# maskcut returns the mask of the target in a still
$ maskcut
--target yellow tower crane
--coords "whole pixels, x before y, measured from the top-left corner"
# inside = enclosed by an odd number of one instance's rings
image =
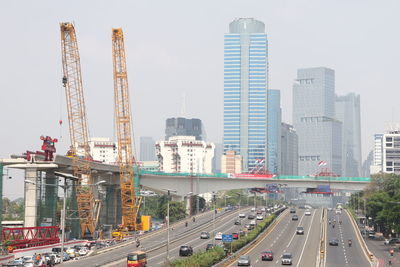
[[[112,31],[112,50],[113,60],[114,82],[115,116],[118,140],[118,163],[120,171],[121,202],[122,218],[122,226],[130,230],[139,230],[141,225],[136,222],[141,198],[135,194],[134,181],[134,169],[132,135],[132,128],[130,102],[128,84],[125,53],[123,33],[121,28],[114,28]]]
[[[88,140],[88,130],[82,81],[80,61],[79,53],[76,35],[73,23],[60,23],[61,37],[62,62],[63,70],[63,85],[65,88],[71,145],[71,148],[68,154],[73,158],[73,174],[80,179],[76,186],[76,192],[78,211],[80,220],[81,232],[82,238],[89,231],[92,237],[96,228],[95,209],[96,207],[91,187],[89,186],[92,182],[90,163],[91,158]],[[80,160],[79,156],[83,157]]]

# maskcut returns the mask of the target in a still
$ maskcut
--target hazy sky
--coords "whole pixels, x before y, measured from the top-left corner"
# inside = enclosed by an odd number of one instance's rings
[[[383,132],[391,121],[399,121],[399,108],[400,16],[400,0],[334,0],[209,0],[193,1],[189,0],[71,1],[21,1],[0,1],[1,40],[0,45],[0,158],[30,150],[39,150],[41,145],[40,134],[59,138],[62,130],[62,138],[57,145],[58,153],[65,153],[70,141],[68,131],[65,99],[61,82],[62,74],[59,22],[70,21],[75,23],[80,50],[85,98],[91,136],[113,136],[113,90],[111,48],[111,27],[122,27],[124,32],[136,147],[140,136],[148,135],[160,140],[164,137],[165,118],[180,115],[183,94],[186,94],[186,116],[200,118],[204,123],[209,141],[222,143],[223,77],[223,36],[228,30],[228,25],[233,19],[241,17],[253,17],[265,23],[269,41],[269,70],[270,88],[281,90],[283,121],[291,123],[292,86],[298,68],[324,66],[336,70],[336,93],[341,95],[353,92],[361,95],[363,153],[364,157],[371,150],[373,134]],[[14,198],[22,195],[23,178],[11,171],[12,180],[5,181],[5,195]],[[58,123],[60,116],[64,122],[61,130]]]

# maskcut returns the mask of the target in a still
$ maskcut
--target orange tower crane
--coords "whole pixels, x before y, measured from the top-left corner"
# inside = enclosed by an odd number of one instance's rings
[[[92,182],[90,163],[91,157],[88,142],[88,131],[83,90],[80,61],[79,53],[76,35],[73,23],[60,23],[61,37],[62,62],[63,70],[63,85],[65,88],[69,125],[71,148],[68,154],[72,156],[73,162],[73,172],[75,176],[81,178],[76,186],[76,193],[82,238],[89,231],[92,237],[96,228],[95,209],[95,203],[91,187],[89,186]],[[84,156],[80,160],[78,155]]]
[[[112,31],[112,51],[113,59],[114,81],[115,116],[118,140],[118,163],[120,171],[121,202],[122,216],[122,225],[129,230],[138,230],[140,227],[137,222],[137,216],[141,198],[135,194],[134,181],[134,170],[132,134],[132,129],[130,103],[127,73],[125,53],[123,33],[121,28],[114,28]]]

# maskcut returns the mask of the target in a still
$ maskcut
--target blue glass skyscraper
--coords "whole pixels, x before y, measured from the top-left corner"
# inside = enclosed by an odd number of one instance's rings
[[[225,34],[224,39],[224,141],[224,151],[229,150],[235,150],[238,154],[242,156],[243,164],[242,168],[244,172],[251,171],[255,166],[257,161],[264,159],[266,165],[267,137],[267,90],[268,86],[267,73],[268,68],[267,53],[268,42],[264,23],[251,18],[239,18],[230,23],[229,28],[229,33]]]

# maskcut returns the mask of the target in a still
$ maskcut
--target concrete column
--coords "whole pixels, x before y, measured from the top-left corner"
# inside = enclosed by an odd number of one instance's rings
[[[24,227],[36,227],[37,225],[37,169],[35,168],[26,168],[25,171],[25,179],[33,182],[36,184],[26,183],[25,184],[25,212]]]

